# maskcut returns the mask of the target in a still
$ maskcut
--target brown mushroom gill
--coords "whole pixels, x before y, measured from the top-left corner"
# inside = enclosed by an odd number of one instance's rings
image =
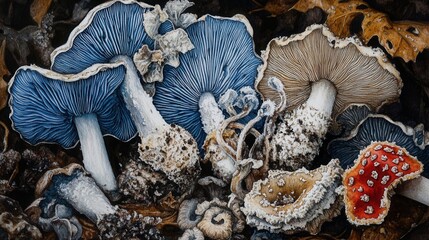
[[[329,30],[321,25],[313,25],[303,33],[286,38],[278,38],[271,41],[264,56],[264,64],[259,74],[256,84],[258,91],[266,98],[273,100],[277,103],[280,101],[279,96],[273,89],[269,88],[267,82],[269,78],[276,77],[282,81],[288,100],[287,104],[289,109],[293,109],[307,101],[310,95],[318,96],[313,90],[321,90],[325,88],[315,88],[314,82],[322,80],[327,86],[329,81],[334,87],[315,103],[331,104],[329,98],[334,97],[332,112],[334,118],[348,106],[353,103],[365,103],[375,109],[385,102],[394,101],[399,96],[402,83],[399,76],[399,72],[395,70],[392,64],[388,63],[381,50],[364,47],[355,38],[343,39],[335,38]]]

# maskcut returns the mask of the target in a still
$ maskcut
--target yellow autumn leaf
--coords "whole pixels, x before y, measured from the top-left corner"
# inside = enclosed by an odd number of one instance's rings
[[[52,2],[52,0],[34,0],[31,5],[30,8],[30,12],[31,16],[33,19],[39,26],[40,27],[43,17],[45,16],[49,9]]]
[[[0,47],[0,110],[4,108],[7,104],[7,84],[4,80],[3,77],[10,74],[6,66],[5,61],[5,52],[6,42],[4,39]]]
[[[291,8],[303,12],[305,12],[315,7],[319,7],[328,14],[326,23],[333,33],[340,37],[348,37],[352,35],[350,28],[353,23],[357,22],[361,22],[361,27],[362,31],[358,33],[363,42],[368,43],[374,37],[378,37],[379,42],[391,56],[401,58],[405,61],[415,61],[419,53],[429,47],[429,24],[409,21],[404,21],[392,22],[387,15],[370,8],[368,4],[360,0],[351,0],[347,1],[335,0],[300,0]]]

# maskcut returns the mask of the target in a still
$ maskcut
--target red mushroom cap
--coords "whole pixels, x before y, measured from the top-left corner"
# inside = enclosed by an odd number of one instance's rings
[[[343,184],[345,187],[345,193],[344,198],[347,217],[350,222],[357,225],[379,224],[383,222],[384,218],[387,214],[390,206],[390,197],[393,193],[393,189],[401,182],[418,177],[423,170],[423,164],[408,153],[404,148],[400,147],[393,143],[385,142],[374,142],[361,152],[354,166],[346,171],[343,178]]]

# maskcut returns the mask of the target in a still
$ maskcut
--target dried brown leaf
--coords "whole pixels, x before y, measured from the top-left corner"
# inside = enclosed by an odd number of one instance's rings
[[[429,47],[429,24],[409,21],[404,21],[392,22],[387,15],[370,8],[368,4],[361,0],[352,0],[348,1],[334,0],[299,0],[292,8],[302,12],[305,12],[315,7],[319,7],[328,14],[326,22],[328,26],[334,34],[340,37],[348,37],[352,35],[350,30],[352,25],[357,18],[362,18],[361,25],[362,31],[358,34],[364,43],[368,43],[373,37],[378,37],[379,42],[391,56],[401,58],[407,62],[416,60],[418,54]]]
[[[7,84],[4,80],[3,77],[11,74],[9,72],[5,63],[5,56],[6,42],[4,39],[0,47],[0,110],[4,108],[7,104]]]
[[[30,12],[31,16],[33,19],[39,26],[40,28],[42,21],[43,17],[45,16],[49,9],[52,2],[52,0],[34,0],[31,5],[30,8]]]

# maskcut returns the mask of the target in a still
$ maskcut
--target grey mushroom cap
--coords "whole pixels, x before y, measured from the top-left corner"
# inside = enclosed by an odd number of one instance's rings
[[[387,102],[397,101],[402,87],[402,82],[398,72],[393,65],[387,62],[387,58],[381,49],[375,49],[363,46],[361,42],[355,37],[344,39],[336,38],[325,25],[312,25],[304,32],[287,38],[283,37],[273,39],[269,44],[263,56],[264,63],[260,70],[255,84],[257,89],[265,99],[269,98],[279,104],[279,95],[266,82],[273,77],[280,79],[283,83],[286,94],[288,98],[287,105],[289,109],[293,109],[305,102],[310,95],[312,84],[323,79],[328,80],[335,88],[337,93],[332,113],[333,119],[348,106],[353,103],[366,104],[374,109]]]

